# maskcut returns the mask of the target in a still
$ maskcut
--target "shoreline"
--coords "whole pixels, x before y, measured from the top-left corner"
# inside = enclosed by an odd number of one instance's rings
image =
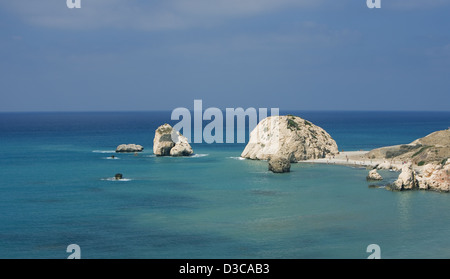
[[[353,167],[357,167],[374,168],[382,164],[388,164],[394,169],[401,170],[403,162],[401,161],[390,160],[382,159],[369,159],[364,156],[370,151],[345,151],[338,154],[332,157],[299,161],[296,163],[311,163],[324,164],[341,165]]]

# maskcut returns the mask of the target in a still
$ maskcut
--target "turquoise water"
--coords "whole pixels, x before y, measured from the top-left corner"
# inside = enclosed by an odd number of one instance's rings
[[[0,161],[2,178],[0,184],[0,258],[67,258],[66,247],[73,243],[80,245],[82,258],[367,258],[366,246],[373,243],[379,244],[382,258],[450,258],[450,194],[418,191],[398,192],[369,188],[365,178],[368,170],[342,166],[299,164],[292,165],[291,173],[278,175],[267,172],[267,162],[238,159],[245,144],[194,144],[195,156],[187,158],[162,158],[151,155],[155,127],[170,121],[170,112],[138,113],[56,113],[0,114]],[[374,112],[293,112],[328,130],[342,150],[370,149],[380,146],[410,142],[431,132],[450,127],[450,113]],[[121,143],[140,143],[146,148],[141,155],[119,154],[116,160],[107,159]],[[395,179],[398,173],[381,171],[386,183]],[[110,180],[117,172],[124,173],[125,181]]]

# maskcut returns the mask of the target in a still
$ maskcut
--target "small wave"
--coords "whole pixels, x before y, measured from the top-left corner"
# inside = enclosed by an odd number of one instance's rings
[[[154,155],[145,155],[142,157],[152,158],[157,156],[153,154]]]
[[[132,181],[132,179],[125,178],[119,179],[114,178],[116,177],[113,177],[109,178],[103,178],[100,180],[105,181],[114,181],[123,182]]]
[[[228,158],[236,160],[247,160],[245,158],[241,157],[228,157]]]
[[[197,158],[209,156],[209,154],[195,154],[188,157],[194,158]]]
[[[117,160],[121,158],[116,157],[112,158],[114,157],[103,157],[103,159],[112,160]]]
[[[91,152],[96,153],[101,153],[105,154],[106,153],[116,153],[116,151],[114,150],[106,150],[108,151],[102,150],[94,150]]]

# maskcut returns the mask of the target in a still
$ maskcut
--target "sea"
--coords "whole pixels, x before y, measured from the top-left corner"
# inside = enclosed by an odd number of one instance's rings
[[[423,191],[392,192],[382,188],[372,188],[366,178],[369,170],[359,167],[304,163],[293,164],[290,173],[275,174],[268,171],[267,162],[240,159],[245,143],[192,143],[195,155],[188,157],[154,157],[152,150],[155,128],[165,123],[173,124],[170,111],[143,112],[0,113],[0,259],[66,259],[74,250],[67,249],[70,244],[78,245],[80,258],[89,259],[365,259],[372,255],[371,244],[377,245],[380,258],[450,258],[450,193]],[[383,146],[408,143],[435,131],[450,127],[450,112],[321,111],[284,111],[280,113],[297,115],[325,129],[336,141],[340,151],[368,150]],[[144,152],[137,154],[115,154],[116,146],[128,143],[144,145]],[[393,182],[399,173],[385,170],[380,172],[386,184]],[[117,181],[113,179],[116,173],[122,173],[124,179]]]

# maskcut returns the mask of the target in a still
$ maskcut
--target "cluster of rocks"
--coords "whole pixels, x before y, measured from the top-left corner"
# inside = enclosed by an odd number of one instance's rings
[[[443,192],[450,192],[450,161],[443,163],[429,163],[421,167],[416,166],[411,162],[404,163],[400,166],[388,163],[378,165],[374,169],[370,170],[366,180],[370,181],[383,180],[383,178],[378,174],[377,170],[384,169],[394,170],[400,172],[398,178],[392,183],[386,185],[386,189],[394,191],[413,190],[431,190]],[[373,184],[368,187],[376,187]]]
[[[184,156],[191,156],[194,152],[192,148],[188,142],[187,138],[180,133],[174,129],[168,124],[164,124],[157,128],[155,132],[153,151],[156,156],[171,156],[175,157]],[[144,147],[140,145],[134,144],[120,144],[116,149],[115,153],[136,153],[144,151]],[[122,180],[124,175],[118,172],[114,177],[115,180]],[[114,158],[114,155],[111,157]]]
[[[276,173],[290,172],[291,164],[300,161],[312,159],[331,158],[340,153],[337,144],[326,131],[308,121],[294,115],[274,116],[268,117],[261,121],[250,134],[250,139],[240,157],[255,160],[267,160],[269,171]],[[450,131],[446,130],[433,133],[408,145],[400,145],[375,149],[368,153],[368,159],[388,159],[371,170],[366,177],[367,181],[379,181],[384,179],[377,170],[388,169],[400,172],[397,180],[393,183],[386,186],[387,189],[397,191],[418,189],[450,192],[450,162],[448,158],[450,142]],[[167,123],[156,128],[153,144],[153,153],[157,156],[171,156],[175,157],[192,155],[194,152],[186,137],[174,129]],[[140,145],[132,144],[122,144],[117,147],[116,152],[141,152],[145,149]],[[394,159],[404,160],[402,164],[394,164],[387,161]],[[418,159],[422,164],[417,166]]]
[[[172,156],[176,157],[183,156],[191,156],[194,152],[192,148],[188,142],[187,138],[180,133],[174,129],[168,124],[160,125],[156,130],[153,145],[153,151],[156,156]],[[134,153],[141,152],[145,149],[143,146],[135,144],[120,144],[116,149],[116,153]]]
[[[174,129],[168,124],[164,124],[156,129],[155,134],[153,145],[153,151],[156,156],[171,156],[175,157],[184,156],[191,156],[194,152],[188,141],[189,140],[185,137],[178,131]]]
[[[431,190],[443,192],[450,192],[450,162],[446,162],[445,164],[440,164],[430,163],[426,165],[420,169],[415,169],[412,163],[404,164],[397,180],[393,184],[388,185],[388,189],[396,191],[409,190],[419,189],[420,190]]]
[[[395,191],[412,190],[416,189],[421,190],[431,190],[445,192],[450,192],[450,160],[448,159],[450,155],[450,130],[440,130],[432,133],[422,138],[417,139],[409,144],[391,146],[374,149],[367,154],[367,157],[373,159],[382,159],[389,160],[376,166],[376,169],[388,169],[400,172],[397,181],[386,186],[387,189]],[[398,164],[387,162],[389,161],[403,162]]]

